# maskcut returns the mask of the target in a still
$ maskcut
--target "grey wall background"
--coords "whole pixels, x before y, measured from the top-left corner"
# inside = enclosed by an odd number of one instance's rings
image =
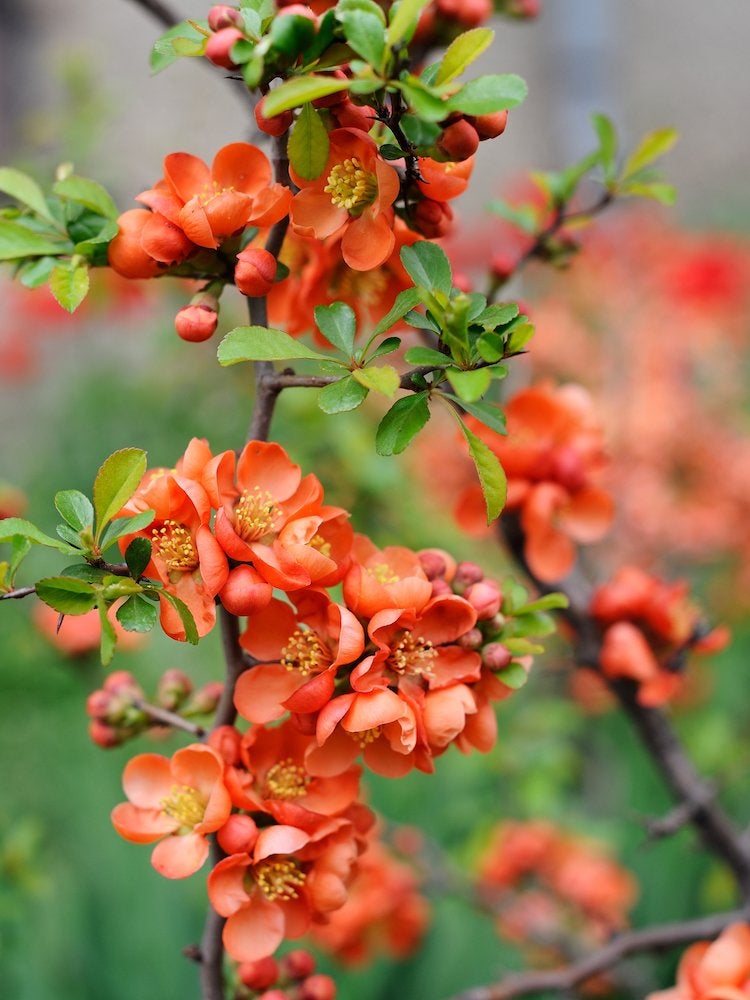
[[[667,163],[669,176],[680,188],[680,214],[702,221],[750,221],[750,194],[747,183],[750,160],[750,3],[746,0],[543,0],[543,15],[532,24],[498,23],[496,43],[482,69],[518,72],[529,81],[530,97],[514,114],[504,139],[483,145],[477,189],[494,192],[528,167],[555,168],[588,149],[592,140],[587,115],[597,109],[613,116],[626,143],[654,126],[676,125],[683,137]],[[251,123],[240,96],[235,99],[220,73],[196,60],[183,60],[159,76],[150,77],[147,54],[160,29],[134,0],[0,0],[0,74],[4,95],[0,109],[0,153],[5,163],[42,150],[53,164],[60,156],[60,135],[65,117],[60,68],[78,54],[91,66],[90,99],[105,109],[94,144],[77,164],[112,186],[122,206],[159,176],[163,154],[182,147],[209,158],[221,144],[246,136]],[[184,16],[205,17],[207,0],[172,0],[173,8]],[[463,215],[482,210],[479,195],[471,206],[463,205]]]

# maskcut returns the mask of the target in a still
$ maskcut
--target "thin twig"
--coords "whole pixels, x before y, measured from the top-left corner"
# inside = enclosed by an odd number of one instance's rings
[[[179,715],[161,707],[151,704],[140,698],[133,698],[133,705],[154,721],[191,734],[202,740],[206,735],[206,730],[199,725],[190,721]]]
[[[454,996],[451,1000],[506,1000],[546,991],[564,992],[589,978],[610,968],[628,956],[639,952],[659,950],[691,943],[697,940],[714,938],[730,924],[749,919],[750,909],[744,909],[713,915],[688,921],[672,923],[620,934],[602,948],[578,961],[558,969],[512,974],[493,985],[473,988]]]
[[[21,599],[36,593],[36,588],[33,586],[26,587],[15,589],[0,595],[0,600]]]
[[[173,12],[170,7],[159,0],[130,0],[137,6],[141,7],[167,29],[171,28],[181,22],[182,18]]]
[[[224,1000],[223,949],[222,936],[225,920],[209,905],[199,949],[201,967],[200,974],[202,1000]],[[211,862],[214,867],[225,855],[214,839],[211,844]]]

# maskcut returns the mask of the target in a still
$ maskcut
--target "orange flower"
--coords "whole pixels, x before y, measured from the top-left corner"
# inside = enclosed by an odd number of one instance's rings
[[[265,723],[281,717],[287,710],[305,714],[319,711],[333,694],[337,667],[357,661],[364,648],[364,632],[356,617],[346,607],[333,603],[324,593],[310,592],[299,598],[297,614],[291,605],[275,599],[265,609],[250,617],[247,627],[239,642],[251,655],[262,662],[240,676],[235,691],[235,705],[242,716],[255,723]]]
[[[687,949],[679,963],[676,987],[650,994],[645,1000],[746,1000],[750,995],[750,925],[737,923],[727,927],[714,942],[698,942]]]
[[[398,172],[379,156],[377,144],[363,132],[353,129],[337,129],[330,133],[330,151],[327,164],[320,176],[311,182],[293,174],[293,178],[301,190],[292,201],[290,217],[296,233],[321,239],[335,235],[341,235],[341,251],[345,262],[355,270],[369,270],[382,264],[390,254],[395,244],[392,205],[399,193],[400,183]]]
[[[249,225],[268,226],[277,222],[287,214],[291,198],[289,189],[277,183],[272,183],[273,170],[266,156],[256,147],[246,143],[232,143],[218,150],[210,169],[204,161],[189,153],[181,152],[169,154],[164,161],[164,178],[153,187],[139,195],[137,199],[184,233],[189,240],[197,246],[214,249],[225,239]],[[155,257],[152,247],[148,252]]]
[[[231,814],[232,802],[222,779],[224,765],[219,755],[212,749],[200,744],[194,744],[177,751],[171,759],[155,754],[142,754],[128,762],[123,775],[123,786],[129,801],[116,806],[112,813],[112,821],[118,833],[127,840],[138,843],[149,843],[159,840],[152,853],[152,865],[167,878],[181,878],[192,874],[202,866],[208,856],[209,844],[206,835],[219,829]]]
[[[346,604],[358,617],[369,618],[384,608],[420,611],[432,597],[432,586],[427,577],[417,554],[408,548],[395,546],[378,549],[367,536],[356,534],[353,539],[352,548],[353,564],[344,578],[343,588]]]
[[[223,933],[223,943],[229,955],[239,962],[255,961],[272,954],[284,939],[297,938],[306,933],[312,921],[343,905],[347,897],[347,886],[353,875],[358,848],[352,824],[344,819],[329,819],[313,833],[290,825],[275,825],[261,830],[246,853],[233,854],[218,863],[208,877],[208,893],[212,906],[222,916],[227,918]]]
[[[422,179],[418,183],[419,189],[425,197],[438,202],[445,202],[459,196],[467,189],[474,163],[474,156],[459,162],[439,162],[428,157],[418,159],[418,167]]]

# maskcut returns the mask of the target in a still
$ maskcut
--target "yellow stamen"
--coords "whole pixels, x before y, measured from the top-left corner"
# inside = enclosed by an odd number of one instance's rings
[[[407,674],[432,677],[432,662],[438,655],[431,642],[420,636],[415,636],[407,630],[392,651],[388,659],[388,664],[393,671],[402,676]]]
[[[295,670],[306,677],[313,673],[319,672],[329,666],[332,661],[329,649],[315,632],[308,630],[297,629],[288,639],[286,646],[282,649],[280,662],[284,665],[287,670]]]
[[[305,795],[311,778],[302,766],[295,764],[291,758],[286,758],[271,767],[267,772],[262,794],[266,798],[289,800]]]
[[[331,544],[327,541],[319,534],[315,534],[309,541],[309,545],[319,551],[325,557],[330,558],[331,554]]]
[[[306,876],[297,863],[290,860],[284,861],[264,861],[256,866],[254,874],[256,882],[266,898],[272,901],[277,899],[288,900],[298,898],[298,890],[305,882]]]
[[[379,563],[367,568],[367,573],[379,583],[382,585],[387,585],[396,583],[400,581],[400,577],[394,573],[391,567],[385,563]]]
[[[178,821],[181,826],[193,828],[204,819],[206,802],[197,790],[189,786],[174,785],[170,790],[170,795],[161,800],[161,808],[165,813]]]
[[[163,521],[161,527],[152,529],[151,536],[153,548],[169,569],[186,572],[195,570],[199,564],[199,558],[190,533],[186,528],[173,520],[168,519]]]
[[[357,272],[347,269],[336,284],[334,290],[336,294],[341,296],[348,300],[355,299],[369,306],[377,304],[387,290],[389,278],[387,272],[380,267],[367,272]]]
[[[226,187],[221,187],[215,179],[211,182],[204,185],[199,195],[199,200],[203,206],[208,205],[215,197],[228,191],[231,192],[235,190],[234,186]]]
[[[349,735],[363,750],[368,745],[378,739],[381,734],[382,730],[380,726],[367,730],[355,732],[350,732]]]
[[[324,191],[330,194],[333,206],[345,208],[354,217],[361,215],[365,208],[374,201],[378,191],[376,174],[364,170],[358,157],[346,158],[342,163],[335,165],[329,173]]]
[[[274,532],[281,512],[276,509],[277,501],[269,491],[263,491],[257,486],[250,490],[244,490],[235,507],[235,526],[238,534],[245,542],[260,541],[266,535]]]

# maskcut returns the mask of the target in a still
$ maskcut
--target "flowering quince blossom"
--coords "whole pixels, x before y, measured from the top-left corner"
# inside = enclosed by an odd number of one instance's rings
[[[558,388],[546,384],[524,390],[513,397],[506,406],[508,437],[502,437],[471,417],[467,421],[473,431],[490,447],[500,460],[508,476],[508,497],[504,514],[517,514],[525,536],[524,554],[533,573],[545,582],[560,580],[572,569],[576,553],[575,544],[589,544],[602,538],[611,523],[614,508],[610,495],[592,482],[593,475],[605,464],[601,431],[594,421],[589,396],[579,387],[571,385]],[[459,500],[456,515],[460,525],[472,533],[487,531],[482,491],[476,486],[465,490]]]
[[[123,786],[129,801],[116,806],[112,813],[112,821],[118,833],[126,839],[138,843],[148,843],[159,840],[152,854],[152,865],[162,874],[170,878],[181,878],[191,875],[203,865],[209,853],[209,845],[206,835],[219,829],[229,817],[233,804],[223,781],[224,764],[220,756],[212,749],[199,743],[177,750],[171,759],[155,754],[141,754],[127,763],[123,776]]]
[[[318,711],[332,696],[338,666],[354,663],[363,652],[365,641],[362,627],[353,613],[343,605],[335,604],[324,594],[317,592],[306,592],[297,601],[297,614],[290,605],[275,599],[262,611],[250,618],[247,628],[240,638],[240,645],[261,663],[240,676],[235,691],[235,703],[240,713],[251,722],[264,723],[281,717],[288,709],[295,713],[306,714]]]
[[[155,511],[155,519],[148,527],[119,541],[123,553],[134,537],[141,536],[151,540],[153,550],[144,575],[160,580],[166,589],[184,602],[194,617],[199,637],[207,634],[215,625],[216,615],[214,598],[226,582],[229,570],[226,557],[210,528],[211,507],[208,495],[194,480],[163,470],[156,470],[146,474],[140,486],[123,510],[122,514],[133,514],[150,509]],[[185,639],[185,630],[178,614],[166,599],[160,599],[161,624],[167,635],[179,639]]]
[[[398,172],[380,157],[376,142],[360,130],[344,128],[330,132],[330,150],[327,164],[319,177],[310,181],[291,173],[301,190],[293,199],[290,211],[291,223],[298,234],[323,239],[335,235],[341,237],[341,253],[347,265],[357,271],[366,271],[382,265],[393,249],[395,243],[392,205],[399,193],[400,185]]]
[[[313,832],[285,824],[270,826],[250,835],[245,852],[233,854],[218,863],[208,877],[208,893],[212,906],[222,916],[227,918],[223,933],[224,946],[231,957],[238,961],[253,961],[272,954],[284,939],[297,938],[305,934],[314,920],[324,919],[325,914],[343,905],[347,897],[347,887],[353,876],[360,845],[355,829],[350,821],[340,818],[330,818],[319,823]]]
[[[704,630],[698,611],[688,600],[688,586],[683,581],[669,584],[635,567],[626,566],[621,568],[610,582],[598,588],[591,600],[591,613],[604,628],[604,633],[600,661],[605,676],[613,679],[628,678],[638,683],[638,701],[645,706],[662,705],[676,695],[684,685],[684,658],[687,651],[716,652],[725,646],[729,637],[727,629]]]
[[[406,610],[421,610],[432,596],[432,586],[416,553],[405,547],[389,546],[381,550],[365,535],[355,534],[352,546],[352,564],[344,578],[343,587],[346,604],[358,617],[369,618],[379,611],[394,607]]]
[[[311,585],[329,586],[338,582],[346,568],[352,536],[347,513],[340,508],[323,506],[323,488],[314,474],[302,477],[300,467],[291,461],[283,448],[274,443],[251,441],[243,450],[236,462],[232,452],[224,453],[215,464],[215,478],[209,490],[214,505],[218,507],[214,528],[217,541],[228,557],[238,562],[251,564],[263,580],[272,586],[286,591],[295,590]]]
[[[750,995],[750,925],[737,923],[727,927],[714,942],[704,941],[695,943],[686,950],[679,964],[675,988],[650,993],[646,1000],[746,1000]]]

